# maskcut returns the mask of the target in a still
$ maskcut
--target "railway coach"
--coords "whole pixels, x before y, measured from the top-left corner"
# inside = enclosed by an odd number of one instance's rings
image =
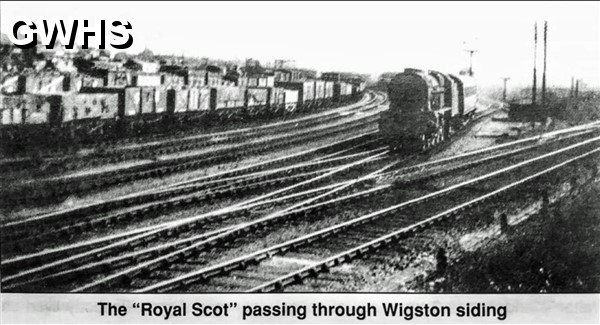
[[[426,149],[442,141],[449,139],[451,133],[462,126],[475,113],[477,98],[477,88],[473,77],[469,75],[454,75],[433,71],[426,71],[415,69],[405,69],[405,71],[394,76],[388,84],[388,92],[390,104],[389,110],[381,114],[379,126],[380,132],[386,142],[393,150],[416,151]]]

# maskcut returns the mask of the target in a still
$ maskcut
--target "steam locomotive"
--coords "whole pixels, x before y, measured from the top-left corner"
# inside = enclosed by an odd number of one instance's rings
[[[387,85],[390,104],[389,109],[381,114],[379,125],[380,134],[392,150],[411,151],[421,151],[441,142],[449,139],[451,133],[463,126],[475,113],[477,98],[477,86],[471,73],[462,73],[458,75],[446,74],[435,71],[426,71],[415,69],[405,69],[405,71],[392,77]]]

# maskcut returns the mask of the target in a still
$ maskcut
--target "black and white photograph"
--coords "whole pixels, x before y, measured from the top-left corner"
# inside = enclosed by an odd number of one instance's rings
[[[67,1],[22,2],[2,1],[0,8],[0,270],[2,295],[29,293],[259,293],[596,294],[600,292],[600,2],[275,2]],[[502,309],[480,308],[500,320]]]

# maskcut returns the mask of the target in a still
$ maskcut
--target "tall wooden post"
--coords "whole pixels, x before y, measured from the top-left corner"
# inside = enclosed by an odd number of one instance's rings
[[[542,87],[542,91],[541,95],[542,99],[541,98],[542,105],[546,105],[546,78],[547,56],[547,21],[545,21],[544,24],[544,31],[543,40],[544,44],[543,59],[543,66]]]
[[[502,77],[504,85],[503,90],[503,101],[506,102],[507,92],[507,81],[510,80],[510,77],[504,77],[503,79]]]
[[[534,104],[534,106],[536,102],[537,88],[537,37],[537,21],[534,25],[534,59],[533,76],[532,97],[532,104]]]

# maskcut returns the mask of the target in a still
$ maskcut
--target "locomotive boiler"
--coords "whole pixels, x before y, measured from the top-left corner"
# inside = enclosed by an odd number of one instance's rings
[[[463,126],[466,121],[472,117],[476,109],[477,95],[477,89],[473,76],[466,74],[453,75],[434,71],[427,71],[415,69],[406,69],[401,73],[397,74],[388,82],[389,110],[381,114],[379,129],[384,140],[392,150],[413,151],[421,151],[448,139],[453,132]]]

